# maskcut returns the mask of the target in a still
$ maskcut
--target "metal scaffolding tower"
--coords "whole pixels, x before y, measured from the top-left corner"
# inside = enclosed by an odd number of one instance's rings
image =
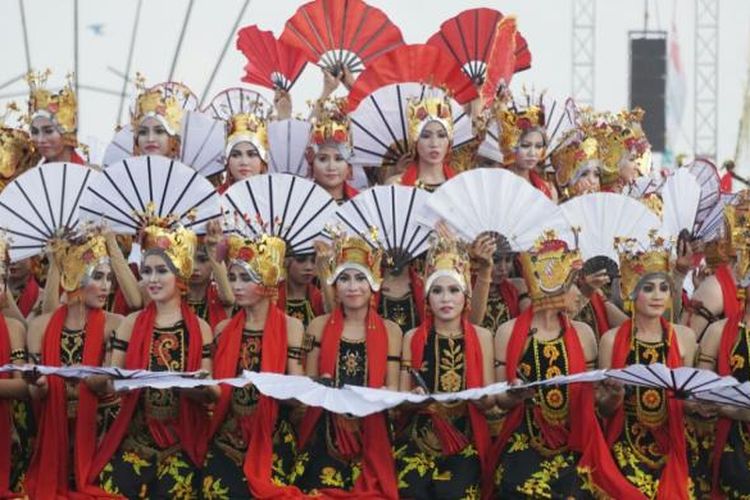
[[[572,89],[571,93],[578,104],[593,106],[595,94],[595,21],[596,15],[595,0],[572,0],[572,68]]]
[[[719,33],[718,29],[719,15],[719,0],[695,0],[695,78],[694,107],[695,111],[694,130],[694,152],[696,157],[704,157],[716,161],[718,129],[718,79]]]

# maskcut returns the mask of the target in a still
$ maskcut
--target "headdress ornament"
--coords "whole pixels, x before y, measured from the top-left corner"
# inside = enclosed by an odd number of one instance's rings
[[[742,190],[737,196],[734,202],[725,206],[724,210],[725,232],[725,240],[727,241],[729,253],[736,258],[736,268],[739,277],[743,279],[747,276],[750,271],[750,190]]]
[[[614,245],[619,257],[620,279],[620,288],[621,294],[627,309],[631,306],[639,283],[644,276],[655,273],[663,273],[669,275],[671,271],[671,243],[662,236],[658,235],[657,230],[653,229],[649,234],[649,243],[644,245],[634,238],[615,238]]]
[[[496,99],[493,108],[496,121],[499,126],[499,144],[503,159],[503,164],[507,166],[513,164],[515,160],[515,150],[521,137],[525,132],[534,128],[546,129],[546,119],[544,101],[544,92],[535,99],[526,93],[526,105],[522,106],[509,95],[504,99]]]
[[[363,273],[366,277],[373,292],[379,291],[382,280],[381,263],[384,252],[377,243],[378,239],[377,232],[374,228],[367,239],[360,236],[350,236],[331,228],[329,231],[333,237],[333,256],[329,263],[329,276],[327,282],[331,286],[346,269],[353,269]]]
[[[11,113],[19,110],[14,103],[10,103],[7,107],[6,113],[0,115],[0,192],[4,188],[7,183],[33,166],[37,163],[37,156],[34,150],[33,144],[27,132],[23,130],[6,126],[7,120],[7,116]]]
[[[257,151],[259,155],[264,161],[268,161],[268,138],[267,125],[272,106],[263,96],[254,91],[243,88],[231,88],[221,92],[213,98],[207,109],[214,119],[222,120],[226,125],[226,138],[225,155],[228,157],[233,147],[240,142],[249,142]]]
[[[637,157],[636,161],[641,174],[646,174],[650,166],[650,145],[641,125],[645,112],[639,107],[632,110],[624,110],[616,114],[603,114],[593,132],[598,141],[602,163],[602,172],[601,183],[604,188],[616,183],[619,178],[619,163],[625,154],[635,153]]]
[[[408,131],[408,138],[409,144],[414,148],[425,126],[432,122],[439,122],[444,128],[449,138],[452,142],[454,123],[453,125],[452,107],[447,94],[432,96],[426,95],[420,99],[416,98],[409,99],[407,111]]]
[[[268,290],[274,289],[285,277],[284,259],[286,254],[286,244],[283,239],[263,233],[257,237],[251,237],[235,233],[229,235],[227,239],[227,259],[233,264],[237,264],[246,270],[253,280],[262,285]]]
[[[104,260],[108,260],[108,253],[105,238],[97,228],[88,228],[62,239],[50,241],[52,252],[61,273],[61,286],[67,292],[74,292],[83,286],[96,265]]]
[[[590,161],[599,159],[598,143],[594,137],[582,135],[580,131],[574,131],[573,136],[551,154],[551,161],[556,171],[558,185],[562,187],[569,187],[577,182],[583,172],[582,168]]]
[[[457,282],[466,296],[471,296],[471,285],[470,262],[466,244],[460,240],[444,237],[437,237],[433,241],[427,255],[425,266],[425,293],[429,295],[429,290],[436,279],[445,276],[452,278]]]
[[[339,146],[343,146],[349,155],[351,152],[351,145],[350,126],[349,119],[345,111],[346,107],[346,103],[345,99],[326,99],[319,103],[319,113],[313,124],[311,143],[316,147],[333,144]]]
[[[149,117],[157,119],[172,137],[181,135],[183,119],[186,111],[196,110],[198,106],[198,99],[187,86],[176,82],[166,82],[158,84],[150,88],[146,88],[144,78],[138,74],[136,81],[138,95],[131,111],[131,128],[136,132],[143,120]]]
[[[30,90],[27,119],[30,125],[32,120],[38,117],[44,117],[50,119],[56,126],[66,146],[76,147],[78,143],[77,138],[77,98],[73,88],[72,75],[68,75],[64,86],[59,92],[53,93],[46,87],[48,78],[51,73],[50,69],[43,72],[29,72],[26,77]]]
[[[165,216],[156,215],[155,202],[149,202],[144,213],[139,215],[144,222],[142,245],[144,251],[157,249],[162,251],[170,261],[179,278],[187,280],[192,276],[194,256],[197,245],[197,235],[191,230],[186,228],[178,223],[179,217],[171,215]]]

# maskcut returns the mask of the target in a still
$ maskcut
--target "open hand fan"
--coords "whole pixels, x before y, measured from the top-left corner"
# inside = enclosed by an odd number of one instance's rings
[[[614,247],[614,241],[615,237],[635,238],[639,241],[648,241],[649,231],[660,227],[661,223],[657,216],[641,203],[634,199],[624,195],[611,193],[593,193],[575,197],[567,201],[560,206],[570,225],[580,229],[579,238],[579,247],[582,257],[586,260],[600,256],[606,256],[616,262],[618,257]]]
[[[408,140],[408,120],[407,116],[408,102],[410,98],[421,99],[427,96],[444,96],[443,90],[417,83],[401,83],[386,86],[377,90],[363,100],[356,109],[349,114],[354,155],[351,163],[368,166],[385,166],[394,164],[409,151]],[[471,141],[473,137],[471,118],[456,101],[451,99],[452,114],[454,126],[452,147],[457,148]]]
[[[677,237],[681,231],[687,229],[692,235],[694,228],[696,215],[701,197],[701,189],[693,175],[688,170],[680,169],[667,178],[662,190],[663,210],[661,233],[667,236]]]
[[[247,63],[244,68],[245,74],[242,78],[243,82],[259,85],[271,89],[280,89],[288,92],[293,86],[307,63],[307,59],[304,53],[299,49],[275,38],[272,32],[260,30],[255,24],[239,30],[236,44],[236,48],[241,51],[247,59]]]
[[[8,234],[10,242],[9,251],[10,259],[14,262],[43,252],[48,242],[57,237],[63,237],[78,226],[79,218],[79,206],[87,185],[94,171],[87,167],[69,163],[48,163],[34,168],[24,173],[7,185],[0,195],[0,228]]]
[[[361,193],[337,208],[334,219],[347,232],[353,232],[368,241],[373,227],[377,230],[378,242],[387,253],[392,260],[391,267],[395,269],[402,269],[413,259],[426,251],[431,230],[417,223],[415,216],[420,211],[430,195],[422,189],[410,187],[391,185],[389,186],[376,186]]]
[[[287,120],[270,121],[267,126],[267,130],[269,149],[269,172],[274,173],[286,173],[303,176],[307,176],[308,165],[305,156],[310,138],[312,125],[309,121],[294,119],[285,119]]]
[[[513,73],[528,69],[531,65],[531,54],[525,39],[515,28],[515,20],[511,17],[506,17],[498,11],[486,8],[468,9],[442,23],[439,31],[428,39],[427,43],[447,51],[477,87],[482,87],[490,73],[498,72],[498,75],[490,75],[493,98],[501,79],[507,86]],[[488,74],[488,66],[494,67]]]
[[[732,204],[736,198],[738,194],[720,194],[719,199],[705,218],[702,223],[695,236],[700,240],[705,242],[715,240],[720,236],[724,226],[724,209],[728,204]]]
[[[387,53],[371,63],[366,70],[361,73],[350,90],[348,96],[348,109],[352,110],[357,108],[362,100],[379,89],[392,84],[410,82],[420,83],[441,88],[449,92],[452,98],[461,104],[465,104],[479,96],[472,82],[450,55],[434,46],[417,44],[404,46],[394,51]]]
[[[700,232],[700,228],[718,201],[720,196],[720,178],[717,170],[714,164],[707,160],[703,159],[696,159],[690,164],[682,168],[687,169],[695,178],[701,189],[701,195],[695,219],[695,224],[694,233]]]
[[[191,167],[205,177],[224,171],[225,126],[224,122],[210,117],[200,112],[190,111],[184,114],[181,141],[181,162]]]
[[[133,234],[143,227],[149,206],[153,206],[154,216],[161,217],[174,216],[175,222],[198,233],[204,232],[206,222],[221,216],[219,197],[211,183],[196,171],[178,161],[159,156],[141,156],[129,158],[109,167],[92,177],[85,196],[81,203],[81,211],[95,222],[103,218],[117,234]]]
[[[296,176],[284,174],[263,174],[233,184],[224,194],[222,204],[230,219],[234,219],[235,226],[242,234],[253,235],[268,234],[285,239],[288,254],[300,254],[313,252],[314,242],[319,239],[326,223],[331,220],[336,208],[336,204],[332,197],[322,188],[313,182]]]
[[[461,238],[472,241],[483,232],[495,232],[507,238],[514,251],[525,251],[531,248],[544,229],[555,229],[560,238],[573,243],[569,223],[560,208],[522,178],[506,170],[498,169],[477,169],[465,172],[445,182],[430,196],[417,218],[420,223],[432,228],[440,221],[445,221]]]
[[[737,383],[698,393],[694,397],[694,399],[705,402],[734,406],[740,408],[750,409],[750,382]]]
[[[286,23],[280,40],[301,49],[311,62],[315,62],[336,75],[340,75],[345,67],[353,73],[361,71],[370,61],[387,52],[404,44],[401,32],[382,11],[367,4],[361,0],[315,0],[302,6]]]
[[[126,124],[117,131],[106,149],[103,157],[102,164],[105,167],[118,162],[133,155],[134,143],[134,134],[131,124]]]
[[[262,95],[256,91],[243,88],[237,87],[223,90],[215,96],[204,110],[204,112],[219,120],[228,121],[233,115],[241,113],[254,114],[261,116],[268,116],[273,109],[272,104]]]
[[[685,398],[703,392],[730,385],[734,379],[730,377],[722,377],[712,371],[690,367],[669,368],[660,362],[653,364],[635,364],[621,369],[607,370],[607,376],[626,384],[639,386],[665,389],[674,393],[676,397]]]

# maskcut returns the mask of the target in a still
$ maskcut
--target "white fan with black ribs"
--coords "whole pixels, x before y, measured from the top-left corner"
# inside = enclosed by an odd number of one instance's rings
[[[519,176],[503,169],[478,169],[468,171],[456,176],[443,184],[429,197],[423,209],[417,216],[418,223],[434,229],[441,221],[446,224],[461,238],[472,241],[482,233],[494,232],[506,237],[514,251],[525,251],[531,248],[543,230],[555,230],[560,238],[573,245],[575,239],[570,226],[561,209],[538,190]]]
[[[714,240],[720,237],[724,228],[724,210],[727,205],[733,204],[737,197],[737,193],[721,193],[717,202],[705,218],[695,236],[702,241],[706,242]]]
[[[269,173],[287,173],[302,176],[307,176],[308,165],[305,155],[309,143],[312,126],[309,121],[296,119],[285,119],[287,120],[269,121],[267,129],[269,148]]]
[[[696,217],[701,200],[701,188],[693,174],[684,169],[680,169],[667,178],[662,188],[663,211],[661,233],[666,236],[676,237],[685,229],[692,235],[696,228]]]
[[[693,233],[696,235],[701,232],[701,228],[712,211],[714,207],[720,200],[720,178],[717,170],[714,164],[705,159],[697,159],[683,168],[689,171],[694,177],[701,189],[701,196],[696,215]]]
[[[615,270],[610,264],[617,264],[618,256],[614,248],[615,237],[631,238],[641,241],[648,241],[649,231],[657,229],[662,225],[660,219],[642,203],[625,195],[612,193],[592,193],[575,197],[567,201],[560,206],[570,225],[579,229],[578,241],[581,254],[586,263],[584,270],[587,274],[602,268],[600,264]]]
[[[336,209],[334,220],[345,232],[357,234],[368,242],[374,228],[377,232],[378,244],[387,252],[391,260],[390,267],[394,270],[402,269],[410,262],[428,249],[431,230],[416,222],[416,216],[431,195],[423,190],[411,187],[392,185],[388,186],[377,186],[362,192]]]
[[[407,111],[409,99],[421,99],[427,97],[442,97],[444,94],[442,90],[419,83],[397,83],[380,88],[362,100],[354,111],[349,114],[354,155],[351,163],[366,166],[383,166],[394,165],[405,154],[409,152]],[[466,113],[461,105],[451,99],[452,116],[454,121],[452,147],[456,148],[466,144],[474,138],[470,114]]]
[[[48,163],[34,168],[24,173],[7,185],[0,194],[0,228],[7,234],[10,241],[9,252],[10,259],[14,262],[42,253],[50,240],[67,235],[76,230],[79,223],[79,205],[89,182],[95,173],[91,168],[69,163]]]
[[[735,382],[725,386],[695,394],[694,399],[705,402],[734,406],[740,408],[750,409],[750,382],[746,382],[740,383],[730,377],[725,377]]]
[[[115,132],[112,140],[107,147],[103,156],[102,165],[106,167],[121,161],[126,158],[133,156],[134,144],[134,133],[131,125],[127,124]]]
[[[238,232],[249,236],[267,234],[280,237],[286,241],[288,254],[302,254],[314,252],[314,242],[324,239],[322,232],[336,210],[335,200],[321,187],[310,181],[297,176],[286,174],[263,174],[233,184],[222,197],[222,205],[231,224]]]
[[[104,220],[116,234],[132,234],[144,227],[144,218],[149,205],[153,203],[154,215],[160,217],[173,216],[175,224],[179,224],[198,233],[203,233],[207,222],[221,216],[220,198],[212,184],[195,170],[177,161],[159,156],[140,156],[126,159],[97,173],[91,180],[80,208],[84,215],[94,221]]]
[[[731,377],[723,377],[710,370],[688,367],[670,368],[660,363],[653,364],[634,364],[621,369],[613,369],[606,372],[607,377],[614,379],[629,385],[663,389],[670,391],[677,397],[684,399],[704,392],[714,390],[734,384],[736,380]]]

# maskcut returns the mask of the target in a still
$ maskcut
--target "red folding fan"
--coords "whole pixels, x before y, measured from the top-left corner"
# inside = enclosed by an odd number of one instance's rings
[[[350,110],[356,109],[360,101],[382,87],[393,84],[411,82],[420,83],[442,88],[449,92],[452,98],[462,105],[478,97],[477,91],[472,82],[456,63],[450,55],[432,45],[416,44],[414,45],[405,45],[382,56],[368,65],[355,81],[348,95],[348,105]]]
[[[427,44],[436,46],[450,54],[454,60],[479,88],[486,80],[488,67],[498,60],[508,60],[510,53],[515,60],[505,83],[509,83],[509,77],[515,72],[523,71],[531,66],[531,55],[526,41],[522,35],[515,30],[515,21],[512,28],[508,25],[503,32],[499,26],[506,17],[498,11],[487,8],[477,8],[464,11],[441,24],[440,30],[428,40]],[[502,40],[497,40],[499,34]]]
[[[362,71],[370,61],[404,43],[400,29],[380,10],[369,5],[360,0],[315,0],[304,5],[287,21],[280,40],[297,47],[305,53],[309,61],[316,63],[336,75],[340,74],[345,66],[352,73]]]
[[[242,81],[273,89],[290,90],[303,70],[307,62],[305,55],[301,50],[276,39],[270,31],[262,31],[255,24],[239,30],[236,46],[247,58],[247,63],[245,67],[245,74]]]

